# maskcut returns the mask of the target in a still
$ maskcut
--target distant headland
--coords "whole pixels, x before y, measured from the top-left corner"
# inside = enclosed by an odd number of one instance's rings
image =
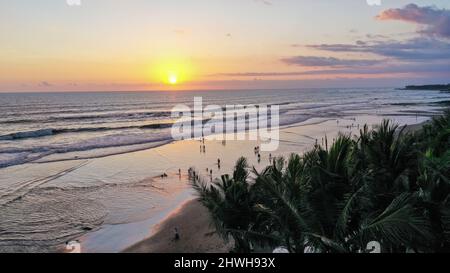
[[[437,84],[435,85],[409,85],[404,88],[400,89],[403,90],[425,90],[444,91],[450,91],[450,84]]]

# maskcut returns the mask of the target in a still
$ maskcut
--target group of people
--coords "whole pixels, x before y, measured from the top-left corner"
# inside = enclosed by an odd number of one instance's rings
[[[190,167],[188,170],[188,175],[190,180],[194,180],[195,181],[199,180],[199,176],[197,172],[196,172],[194,168]]]
[[[258,146],[254,147],[254,152],[258,159],[258,163],[262,162],[261,161],[261,157],[260,148],[261,147]],[[272,164],[273,160],[275,160],[274,156],[273,158],[271,153],[270,152],[269,157],[269,163]]]

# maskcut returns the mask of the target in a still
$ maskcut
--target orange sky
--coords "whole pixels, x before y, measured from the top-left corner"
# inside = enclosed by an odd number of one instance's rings
[[[390,1],[380,6],[368,6],[366,1],[312,1],[300,0],[266,1],[246,0],[148,1],[138,0],[124,1],[114,0],[82,1],[82,6],[68,6],[64,0],[21,1],[0,1],[0,91],[55,91],[201,89],[302,87],[312,85],[319,86],[346,81],[349,86],[361,84],[361,79],[371,79],[370,84],[398,84],[391,80],[397,78],[406,81],[410,79],[437,80],[448,77],[448,71],[418,71],[413,60],[404,59],[401,54],[389,56],[373,47],[391,46],[392,40],[408,43],[422,36],[417,30],[428,25],[388,17],[380,20],[375,17],[389,9],[404,9],[410,1]],[[420,9],[433,5],[449,9],[448,1],[415,1]],[[325,50],[319,45],[333,45],[360,46],[355,50]],[[439,58],[427,60],[431,66],[440,67]],[[392,68],[385,73],[380,73],[384,68]],[[409,71],[406,66],[415,68]]]

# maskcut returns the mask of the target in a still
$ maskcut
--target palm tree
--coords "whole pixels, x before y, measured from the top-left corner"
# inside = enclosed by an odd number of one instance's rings
[[[231,235],[234,242],[236,252],[250,252],[251,248],[250,241],[247,234],[241,231],[248,231],[251,224],[255,221],[253,212],[254,200],[252,196],[251,187],[247,180],[249,174],[247,160],[241,157],[236,163],[232,179],[227,175],[222,176],[220,181],[216,181],[212,183],[208,184],[200,180],[192,180],[191,183],[198,194],[200,202],[209,210],[212,219],[217,232],[227,241]]]
[[[426,219],[412,205],[413,196],[406,194],[397,197],[381,209],[374,209],[367,195],[370,185],[354,183],[357,179],[350,177],[353,151],[352,146],[356,144],[347,136],[339,136],[328,152],[317,145],[312,151],[305,154],[302,161],[296,154],[291,156],[288,166],[285,170],[281,170],[275,165],[271,167],[262,174],[257,174],[256,185],[264,189],[265,195],[260,200],[267,212],[272,214],[273,225],[279,229],[274,234],[284,234],[284,245],[290,252],[303,252],[305,247],[312,246],[315,251],[324,252],[343,252],[362,251],[368,242],[374,240],[382,240],[385,245],[390,247],[385,251],[395,251],[392,246],[410,242],[416,238],[432,238]],[[296,179],[292,179],[292,174],[296,174]]]
[[[442,116],[433,118],[432,122],[424,127],[424,128],[417,136],[418,141],[422,144],[420,148],[424,150],[419,160],[419,173],[418,182],[421,201],[432,224],[434,232],[438,238],[434,247],[437,252],[450,251],[450,149],[450,111],[448,111]]]
[[[424,126],[417,136],[416,141],[421,144],[423,152],[424,151],[430,148],[437,157],[447,152],[450,145],[450,108],[443,113],[445,114],[433,118],[431,123]]]
[[[209,184],[193,181],[194,187],[199,194],[201,202],[208,208],[218,233],[226,239],[234,239],[235,251],[248,252],[254,247],[281,246],[292,252],[364,252],[368,243],[372,241],[380,242],[383,252],[403,252],[450,251],[450,165],[449,136],[450,113],[444,117],[436,119],[419,134],[403,134],[403,129],[384,120],[377,129],[370,130],[365,125],[356,139],[345,135],[339,135],[329,150],[317,145],[302,156],[292,154],[286,165],[284,158],[279,158],[261,172],[253,170],[254,176],[250,177],[246,160],[242,158],[238,160],[232,178],[224,175],[220,181]],[[432,134],[432,130],[438,130],[439,134]]]

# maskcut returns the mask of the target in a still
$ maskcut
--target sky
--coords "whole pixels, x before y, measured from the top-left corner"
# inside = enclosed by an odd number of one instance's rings
[[[450,82],[450,1],[381,0],[381,5],[368,5],[375,0],[156,0],[0,0],[0,92],[37,91],[77,91],[219,89],[253,89],[329,87],[377,87]]]

